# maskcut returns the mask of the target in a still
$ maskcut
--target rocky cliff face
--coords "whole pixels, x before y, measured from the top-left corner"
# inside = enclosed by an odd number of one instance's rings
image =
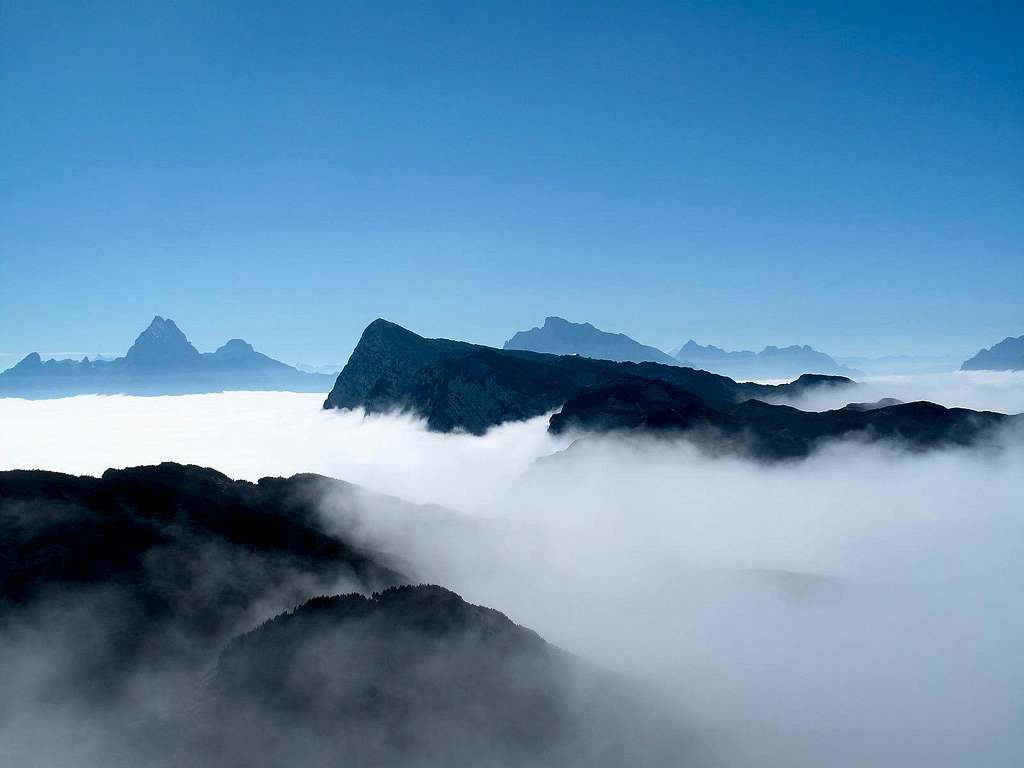
[[[611,362],[572,355],[560,356],[517,350],[504,350],[444,339],[427,339],[380,318],[367,327],[326,401],[324,408],[364,408],[367,412],[410,411],[425,418],[430,429],[443,432],[461,430],[478,435],[503,422],[527,419],[553,411],[582,390],[626,376],[667,381],[711,403],[735,404],[751,397],[791,394],[813,386],[853,384],[845,378],[807,377],[782,387],[738,383],[725,377],[684,367],[645,363]]]
[[[378,319],[369,325],[323,406],[327,408],[363,408],[368,412],[409,411],[424,417],[430,430],[484,433],[490,426],[556,411],[548,426],[553,433],[624,432],[686,433],[711,450],[736,452],[765,459],[803,458],[825,441],[854,435],[867,440],[889,439],[914,449],[977,444],[994,439],[1000,427],[1014,423],[1020,418],[923,403],[903,404],[889,400],[819,413],[763,402],[772,398],[791,397],[819,387],[850,387],[854,383],[843,377],[807,374],[788,384],[773,386],[737,382],[705,371],[653,363],[629,363],[492,348],[444,339],[426,339],[390,322]]]

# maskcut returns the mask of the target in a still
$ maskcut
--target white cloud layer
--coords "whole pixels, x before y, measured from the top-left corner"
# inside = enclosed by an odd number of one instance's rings
[[[242,479],[314,471],[415,501],[447,505],[462,514],[440,526],[432,512],[401,527],[369,496],[359,531],[367,542],[399,552],[421,576],[451,586],[470,600],[497,607],[561,646],[647,681],[721,738],[728,765],[1016,766],[1024,759],[1024,663],[1024,602],[1024,451],[1018,441],[997,454],[954,451],[909,456],[881,446],[837,445],[803,462],[775,467],[702,456],[684,442],[596,440],[549,461],[534,462],[565,447],[565,441],[547,435],[545,418],[497,428],[484,437],[429,434],[416,419],[320,411],[321,396],[269,392],[155,398],[81,397],[48,401],[0,400],[0,468],[41,468],[96,475],[106,468],[172,460],[211,466]],[[1024,377],[960,375],[886,379],[876,395],[1021,411]]]
[[[854,397],[858,402],[872,402],[887,397],[893,397],[906,402],[926,400],[947,406],[1014,414],[1024,412],[1024,371],[1009,372],[979,371],[958,371],[945,373],[881,376],[858,378],[860,386],[852,390],[820,390],[788,403],[807,410],[825,410],[843,407]]]

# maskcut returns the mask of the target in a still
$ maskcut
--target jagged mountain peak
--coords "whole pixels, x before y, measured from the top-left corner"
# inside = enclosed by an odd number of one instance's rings
[[[155,365],[178,363],[194,361],[199,358],[199,353],[173,321],[157,315],[146,329],[138,336],[126,355],[126,359],[132,364]]]
[[[38,366],[42,364],[41,355],[37,352],[32,352],[27,355],[18,363],[14,366],[12,370],[16,370]]]

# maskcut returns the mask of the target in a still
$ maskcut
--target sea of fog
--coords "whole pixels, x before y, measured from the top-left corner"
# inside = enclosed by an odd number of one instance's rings
[[[97,475],[105,469],[170,460],[211,466],[239,479],[313,471],[428,506],[410,512],[366,493],[357,525],[338,518],[334,500],[323,498],[324,519],[373,546],[401,556],[416,577],[448,585],[470,600],[495,607],[564,648],[632,677],[675,705],[721,744],[726,764],[762,766],[1017,766],[1024,762],[1024,601],[1024,439],[1008,433],[999,451],[953,450],[911,455],[883,445],[835,444],[802,462],[766,465],[730,458],[709,459],[683,440],[594,440],[561,454],[570,440],[547,435],[545,417],[496,428],[483,437],[431,434],[413,417],[321,411],[322,396],[284,393],[226,393],[175,397],[81,397],[44,401],[0,399],[0,469],[33,468]],[[1014,413],[1024,411],[1024,376],[1017,374],[947,374],[869,380],[853,399],[872,400],[887,396]],[[836,407],[852,398],[830,392],[799,404],[811,408]]]

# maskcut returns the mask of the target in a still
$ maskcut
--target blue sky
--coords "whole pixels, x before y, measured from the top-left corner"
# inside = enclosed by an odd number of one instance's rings
[[[1024,332],[1024,56],[1021,3],[638,3],[0,2],[0,350],[123,351],[155,313],[175,318],[203,351],[237,335],[285,361],[343,362],[366,322],[383,315],[419,332],[495,344],[553,313],[593,323],[668,349],[690,338],[731,348],[806,342],[835,354],[960,353]]]

